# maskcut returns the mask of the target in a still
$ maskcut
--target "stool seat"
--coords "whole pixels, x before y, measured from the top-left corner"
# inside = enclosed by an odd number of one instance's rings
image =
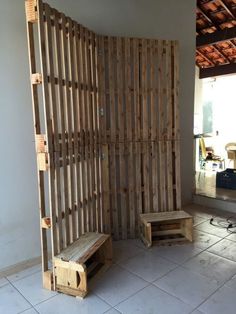
[[[180,211],[160,212],[140,214],[140,236],[145,245],[148,247],[152,246],[153,244],[164,245],[171,245],[175,243],[182,243],[188,241],[192,242],[193,236],[193,220],[192,216],[185,212],[181,210]]]
[[[112,263],[112,246],[111,235],[90,232],[84,234],[76,241],[53,258],[53,265],[55,273],[55,289],[58,291],[75,296],[84,297],[88,291],[88,279],[93,279],[106,270]]]

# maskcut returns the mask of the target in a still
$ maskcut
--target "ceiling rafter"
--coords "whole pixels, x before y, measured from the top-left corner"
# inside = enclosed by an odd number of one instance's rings
[[[199,72],[199,78],[201,79],[209,77],[218,76],[229,74],[233,74],[236,73],[236,63],[231,63],[229,64],[216,66],[214,67],[205,68],[201,68]]]
[[[199,57],[196,57],[196,62],[199,67],[205,70],[208,69],[218,68],[220,66],[226,66],[223,74],[227,71],[231,71],[230,73],[235,70],[236,54],[236,43],[234,40],[236,37],[236,20],[235,16],[236,0],[231,0],[235,3],[235,7],[232,3],[225,0],[197,0],[197,8],[200,15],[197,15],[197,30],[196,34],[197,50]],[[208,47],[212,49],[205,49],[200,52],[200,48]],[[199,62],[200,57],[206,61]],[[210,71],[204,73],[212,73],[214,72]],[[233,68],[229,66],[233,64]],[[223,44],[225,41],[226,45]]]
[[[214,45],[212,45],[217,52],[224,58],[222,59],[226,59],[229,64],[230,61],[227,56],[227,55],[221,53],[221,52],[217,47],[217,46],[213,44]],[[207,11],[200,6],[200,8],[208,18],[210,22],[214,25],[214,23],[212,19],[210,18],[206,12]],[[215,25],[215,27],[219,30],[221,29],[219,25]]]
[[[236,38],[236,26],[232,28],[226,28],[222,30],[218,30],[215,32],[202,35],[199,35],[196,39],[196,44],[197,48],[206,46],[219,43],[220,42],[222,42],[230,40]]]
[[[219,25],[217,25],[219,24],[213,21],[211,15],[210,17],[207,11],[202,5],[199,0],[197,1],[198,5],[198,9],[201,13],[207,20],[211,25],[217,27],[215,28],[220,29]]]
[[[218,0],[219,2],[222,6],[233,19],[235,19],[235,15],[234,14],[227,4],[226,4],[224,0]]]
[[[212,60],[206,56],[202,53],[200,52],[202,51],[197,50],[197,53],[204,59],[209,63],[213,65],[216,65],[213,60]]]
[[[211,26],[215,26],[214,25],[210,17],[208,17],[208,16],[198,5],[198,9],[200,13],[201,13]]]

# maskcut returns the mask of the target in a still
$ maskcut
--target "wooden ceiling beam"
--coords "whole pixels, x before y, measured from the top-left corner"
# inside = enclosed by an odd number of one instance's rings
[[[199,5],[198,8],[199,11],[208,22],[211,26],[214,25],[213,21],[211,19],[200,7]]]
[[[210,45],[216,44],[220,42],[225,42],[223,41],[231,40],[236,38],[236,26],[231,28],[226,28],[223,30],[219,30],[212,33],[197,36],[196,41],[196,47],[198,48]]]
[[[220,53],[220,55],[223,59],[227,60],[228,63],[230,63],[230,61],[229,56],[222,51],[222,49],[221,49],[215,45],[213,45],[214,49],[216,50],[219,55]]]
[[[200,2],[202,3],[200,4],[206,4],[213,3],[216,1],[214,0],[205,0]]]
[[[197,49],[197,53],[204,59],[209,63],[213,65],[215,65],[214,61],[209,58],[202,53],[198,50]]]
[[[201,79],[205,78],[218,76],[230,74],[236,73],[236,63],[229,63],[231,64],[221,65],[217,66],[208,68],[201,68],[199,72],[199,78]]]
[[[225,2],[224,0],[218,0],[221,5],[234,20],[235,18],[235,16],[233,12],[230,8]]]

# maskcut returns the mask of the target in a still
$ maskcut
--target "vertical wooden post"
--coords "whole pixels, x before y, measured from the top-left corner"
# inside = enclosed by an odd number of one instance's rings
[[[103,200],[102,205],[103,203],[103,217],[104,231],[105,233],[109,233],[111,232],[111,228],[110,221],[111,223],[110,203],[110,198],[109,179],[109,155],[108,144],[103,144],[102,147],[102,157],[101,155],[102,161],[102,186]]]
[[[26,0],[25,3],[26,16],[27,36],[29,57],[30,75],[32,79],[37,72],[35,52],[34,37],[34,24],[38,22],[38,10],[37,1],[33,0]],[[42,224],[42,220],[46,215],[45,193],[44,176],[44,172],[40,170],[38,165],[37,175],[38,183],[39,205],[39,210],[41,226],[40,227],[41,244],[42,256],[42,270],[44,275],[48,270],[48,258],[47,235],[47,229],[43,228]],[[38,92],[39,84],[41,84],[41,80],[31,79],[31,88],[33,116],[34,127],[35,143],[35,148],[37,152],[37,136],[41,134],[40,111]],[[41,79],[41,73],[40,76]]]

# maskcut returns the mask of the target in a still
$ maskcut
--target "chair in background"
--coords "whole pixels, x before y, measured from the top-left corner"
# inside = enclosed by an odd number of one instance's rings
[[[229,163],[233,162],[233,169],[236,169],[236,143],[232,143],[234,142],[226,144],[225,148],[227,152],[227,156],[229,160]]]
[[[200,170],[206,170],[215,171],[221,169],[223,170],[224,168],[224,159],[214,154],[213,148],[206,148],[204,139],[202,136],[199,140],[199,148],[200,152],[199,156],[200,156],[199,160],[200,166]]]

